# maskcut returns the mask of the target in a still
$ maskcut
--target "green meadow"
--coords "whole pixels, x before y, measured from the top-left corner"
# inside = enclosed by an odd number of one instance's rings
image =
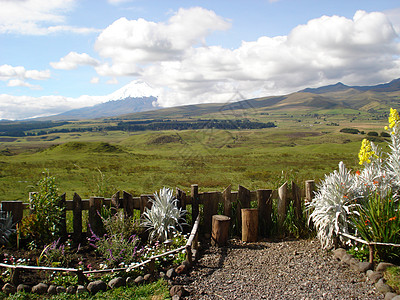
[[[275,122],[278,127],[253,130],[219,130],[213,129],[128,132],[118,131],[107,131],[72,133],[60,133],[11,139],[1,139],[0,152],[0,200],[27,200],[29,192],[35,190],[35,184],[46,170],[57,179],[59,190],[67,193],[67,199],[71,199],[74,191],[84,198],[92,196],[102,196],[109,197],[118,190],[124,190],[136,195],[151,193],[165,186],[189,190],[191,184],[198,184],[201,191],[222,190],[229,185],[235,190],[239,184],[253,190],[263,188],[274,189],[286,180],[293,180],[302,186],[305,180],[313,179],[317,181],[336,168],[339,162],[343,161],[349,168],[356,169],[358,162],[357,155],[361,140],[366,137],[369,131],[382,132],[386,120],[372,120],[369,115],[353,112],[342,112],[319,114],[302,114],[294,112],[264,112],[259,110],[255,113],[245,116],[253,120]],[[366,132],[358,135],[342,133],[339,130],[346,127],[356,128]],[[66,126],[83,126],[82,122]]]

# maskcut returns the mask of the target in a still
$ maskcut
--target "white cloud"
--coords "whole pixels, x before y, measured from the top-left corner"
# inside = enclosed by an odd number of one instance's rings
[[[59,62],[50,62],[50,64],[53,68],[58,69],[69,70],[76,69],[78,66],[83,65],[97,66],[99,65],[99,61],[89,56],[88,54],[84,53],[71,52],[65,56],[61,58]]]
[[[0,119],[21,119],[51,115],[60,113],[69,110],[97,104],[104,101],[104,97],[89,96],[85,95],[75,98],[51,95],[51,96],[34,97],[26,96],[16,96],[4,94],[0,94]]]
[[[132,2],[132,0],[107,0],[108,2],[109,3],[113,5],[118,5],[123,3]]]
[[[14,67],[6,64],[0,66],[0,80],[4,80],[2,81],[13,79],[18,79],[25,80],[23,79],[42,80],[48,79],[52,76],[49,70],[37,71],[39,70],[27,70],[22,66],[18,66]]]
[[[216,15],[213,11],[198,7],[187,9],[180,9],[165,23],[158,23],[147,21],[143,19],[129,20],[125,18],[121,18],[117,20],[105,29],[99,36],[96,41],[95,48],[103,58],[111,58],[114,64],[123,63],[128,63],[132,64],[179,59],[186,50],[194,45],[204,43],[207,35],[211,32],[217,30],[225,30],[230,27],[230,23],[221,17]]]
[[[24,81],[20,79],[13,79],[8,81],[7,86],[12,87],[27,87],[31,89],[40,89],[42,88],[38,85],[34,85]]]
[[[93,77],[90,81],[90,83],[94,84],[98,84],[100,81],[99,77]]]
[[[117,79],[115,77],[111,79],[106,82],[106,83],[111,85],[115,85],[119,83]]]
[[[4,0],[0,0],[0,4],[1,8],[0,13],[0,33],[15,33],[27,35],[43,35],[51,33],[66,31],[81,34],[85,34],[99,31],[92,28],[85,28],[63,25],[66,21],[65,15],[75,7],[76,0],[22,0],[16,1]]]

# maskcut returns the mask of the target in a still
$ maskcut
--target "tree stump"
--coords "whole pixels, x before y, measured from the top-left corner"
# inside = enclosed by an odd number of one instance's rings
[[[256,242],[258,239],[258,209],[241,209],[242,221],[242,241],[247,242]]]
[[[211,243],[214,245],[223,246],[227,244],[227,242],[229,235],[230,222],[231,218],[227,216],[223,215],[213,215],[212,218],[212,236]]]

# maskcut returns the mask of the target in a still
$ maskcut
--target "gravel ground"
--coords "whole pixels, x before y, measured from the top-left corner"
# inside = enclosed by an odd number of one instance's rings
[[[365,283],[365,275],[353,271],[345,264],[336,260],[332,254],[321,249],[318,240],[304,240],[282,241],[277,242],[265,241],[249,244],[245,244],[238,240],[231,240],[228,246],[222,248],[210,247],[203,250],[197,263],[188,275],[180,276],[177,283],[182,285],[191,294],[184,299],[384,299],[383,295],[378,292],[374,287]]]

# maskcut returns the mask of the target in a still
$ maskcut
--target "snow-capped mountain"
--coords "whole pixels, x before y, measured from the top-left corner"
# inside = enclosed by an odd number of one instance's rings
[[[40,118],[36,118],[42,120],[70,120],[89,119],[111,117],[132,113],[159,109],[157,98],[159,94],[158,90],[151,87],[143,81],[136,80],[129,83],[121,88],[110,94],[105,96],[95,96],[97,104],[96,105],[83,107],[71,110],[56,115]]]
[[[129,83],[121,88],[110,94],[105,97],[110,101],[111,100],[121,100],[130,97],[130,98],[153,97],[157,98],[159,96],[159,92],[154,88],[150,87],[147,83],[144,82],[139,80],[136,80]]]

